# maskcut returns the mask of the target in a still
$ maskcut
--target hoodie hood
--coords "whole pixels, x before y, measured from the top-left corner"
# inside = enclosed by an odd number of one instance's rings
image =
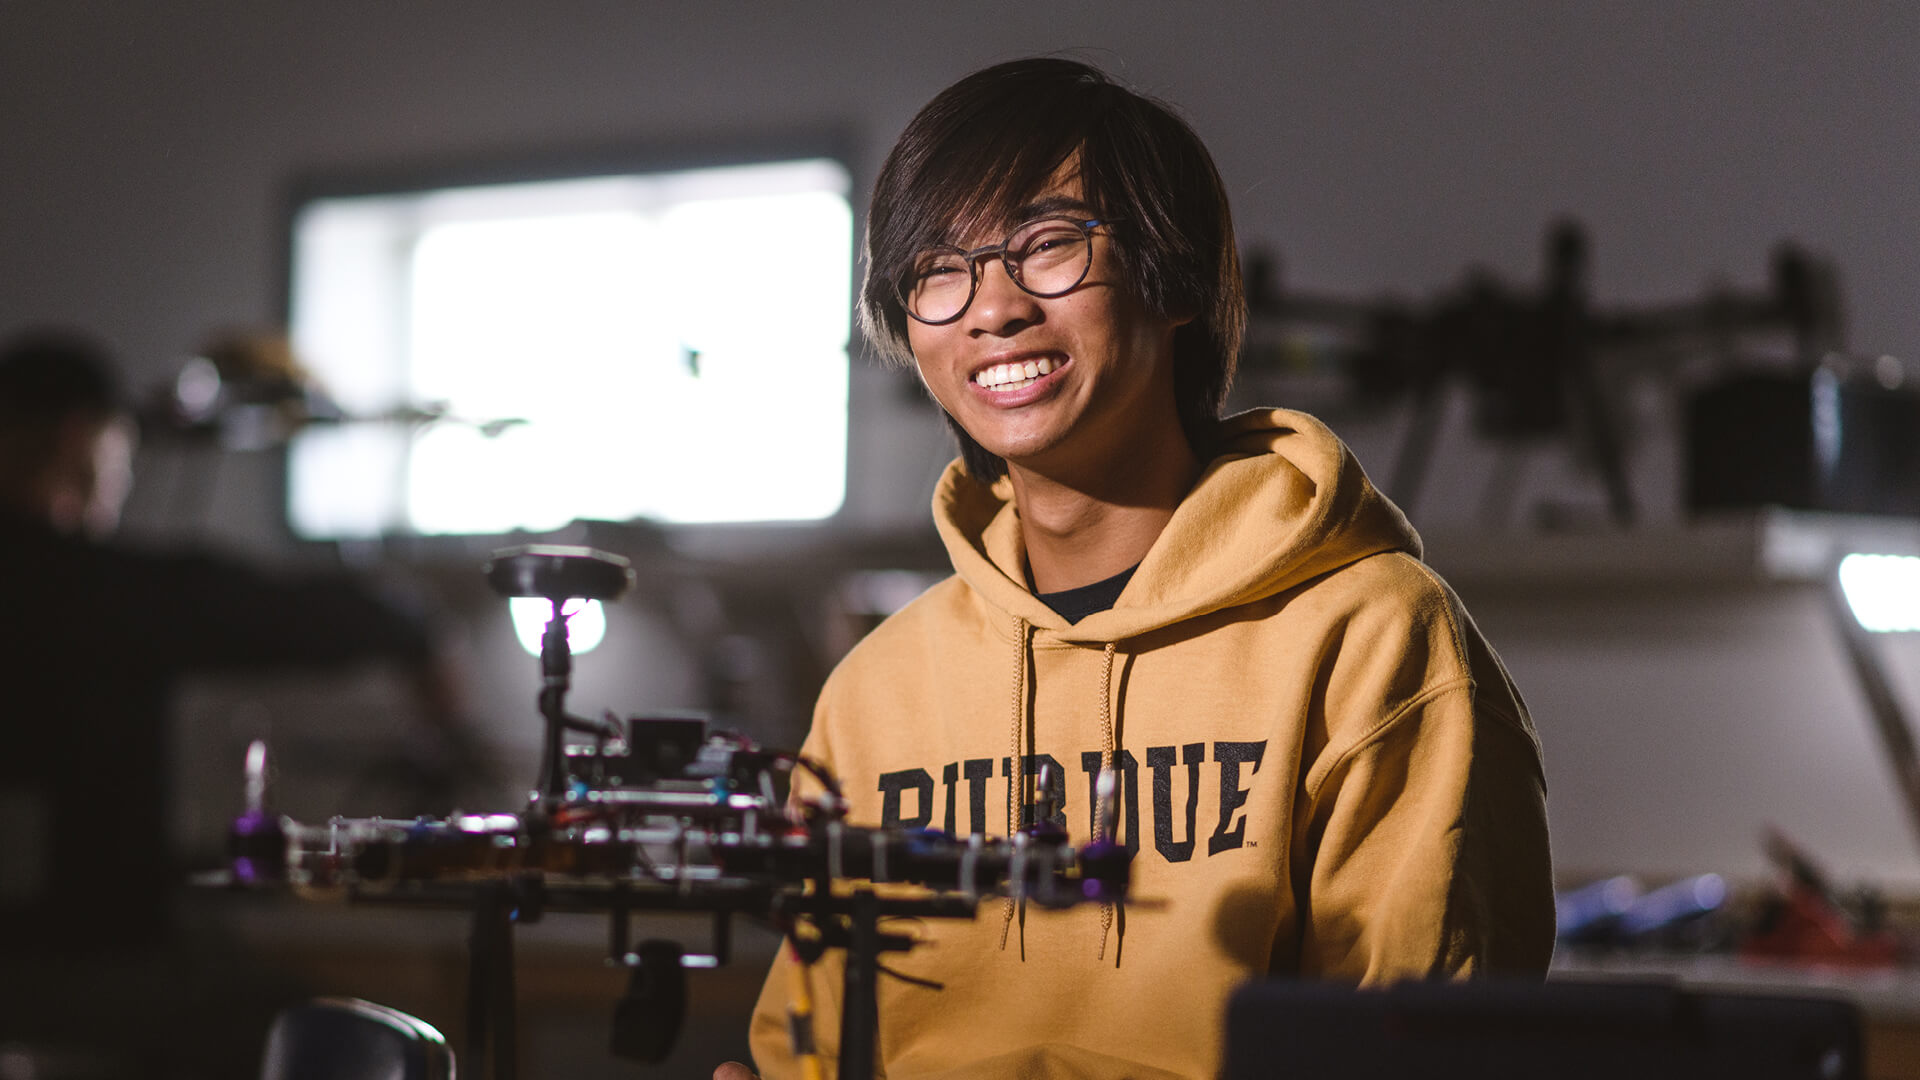
[[[989,487],[968,476],[959,460],[949,464],[936,489],[933,506],[936,523],[956,571],[982,599],[1013,617],[1066,641],[1096,643],[1125,640],[1207,613],[1252,602],[1369,556],[1393,550],[1420,556],[1420,540],[1402,513],[1373,487],[1351,452],[1324,424],[1302,412],[1263,408],[1223,420],[1215,455],[1141,563],[1114,606],[1071,625],[1034,597],[1026,584],[1024,547],[1010,481],[1003,478]]]

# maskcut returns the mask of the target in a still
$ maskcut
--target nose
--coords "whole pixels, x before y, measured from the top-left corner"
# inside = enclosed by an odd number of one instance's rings
[[[1014,282],[1002,258],[987,258],[979,264],[979,279],[974,298],[965,316],[970,330],[1005,335],[1038,319],[1041,311],[1036,298]]]

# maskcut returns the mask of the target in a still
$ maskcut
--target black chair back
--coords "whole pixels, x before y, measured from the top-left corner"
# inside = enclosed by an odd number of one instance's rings
[[[272,1024],[263,1058],[260,1080],[455,1080],[454,1058],[441,1033],[425,1022],[398,1010],[354,998],[321,998],[284,1010]]]

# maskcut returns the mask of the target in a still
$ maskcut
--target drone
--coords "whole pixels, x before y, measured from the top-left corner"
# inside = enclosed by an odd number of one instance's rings
[[[483,571],[500,596],[546,598],[553,608],[542,638],[539,707],[545,733],[537,783],[522,810],[401,819],[338,816],[314,825],[272,813],[266,805],[266,746],[257,741],[247,751],[245,811],[232,823],[224,884],[372,904],[466,909],[472,916],[466,1067],[496,1080],[514,1080],[516,1068],[512,928],[555,912],[600,913],[609,921],[609,961],[632,968],[627,994],[616,1005],[610,1049],[617,1055],[650,1064],[669,1055],[685,1017],[685,971],[728,963],[733,917],[754,918],[780,931],[797,961],[808,966],[832,948],[846,951],[838,1077],[874,1076],[879,956],[915,947],[913,937],[880,931],[882,917],[972,918],[982,900],[1004,896],[1050,908],[1122,901],[1128,893],[1130,851],[1114,842],[1114,821],[1098,822],[1094,838],[1076,850],[1043,806],[1031,825],[1006,838],[850,825],[840,783],[829,767],[798,753],[765,749],[690,712],[590,720],[567,711],[573,661],[565,627],[571,600],[616,600],[635,580],[629,560],[589,548],[535,543],[495,552]],[[632,941],[631,917],[638,912],[694,912],[712,915],[711,937],[703,953],[669,940]],[[817,1076],[808,999],[799,993],[790,1010],[796,1056]],[[1103,807],[1113,807],[1111,770],[1100,775]],[[895,882],[919,887],[882,892],[875,887]]]

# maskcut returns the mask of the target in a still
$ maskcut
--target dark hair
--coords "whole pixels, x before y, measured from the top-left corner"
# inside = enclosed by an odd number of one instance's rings
[[[74,414],[115,415],[126,410],[111,352],[102,342],[87,333],[65,328],[45,327],[19,332],[0,345],[0,426],[52,425]]]
[[[911,364],[906,315],[896,285],[919,248],[955,241],[954,231],[1006,223],[1076,152],[1085,199],[1100,217],[1115,219],[1116,250],[1123,274],[1147,309],[1160,317],[1191,317],[1173,337],[1176,406],[1186,438],[1203,457],[1234,371],[1245,325],[1245,303],[1227,197],[1211,156],[1197,135],[1168,105],[1125,88],[1093,66],[1056,56],[1006,62],[970,75],[938,94],[906,125],[877,178],[867,223],[866,265],[859,310],[861,330],[891,363]],[[980,446],[948,415],[969,473],[986,481],[1004,474],[1006,463]]]

